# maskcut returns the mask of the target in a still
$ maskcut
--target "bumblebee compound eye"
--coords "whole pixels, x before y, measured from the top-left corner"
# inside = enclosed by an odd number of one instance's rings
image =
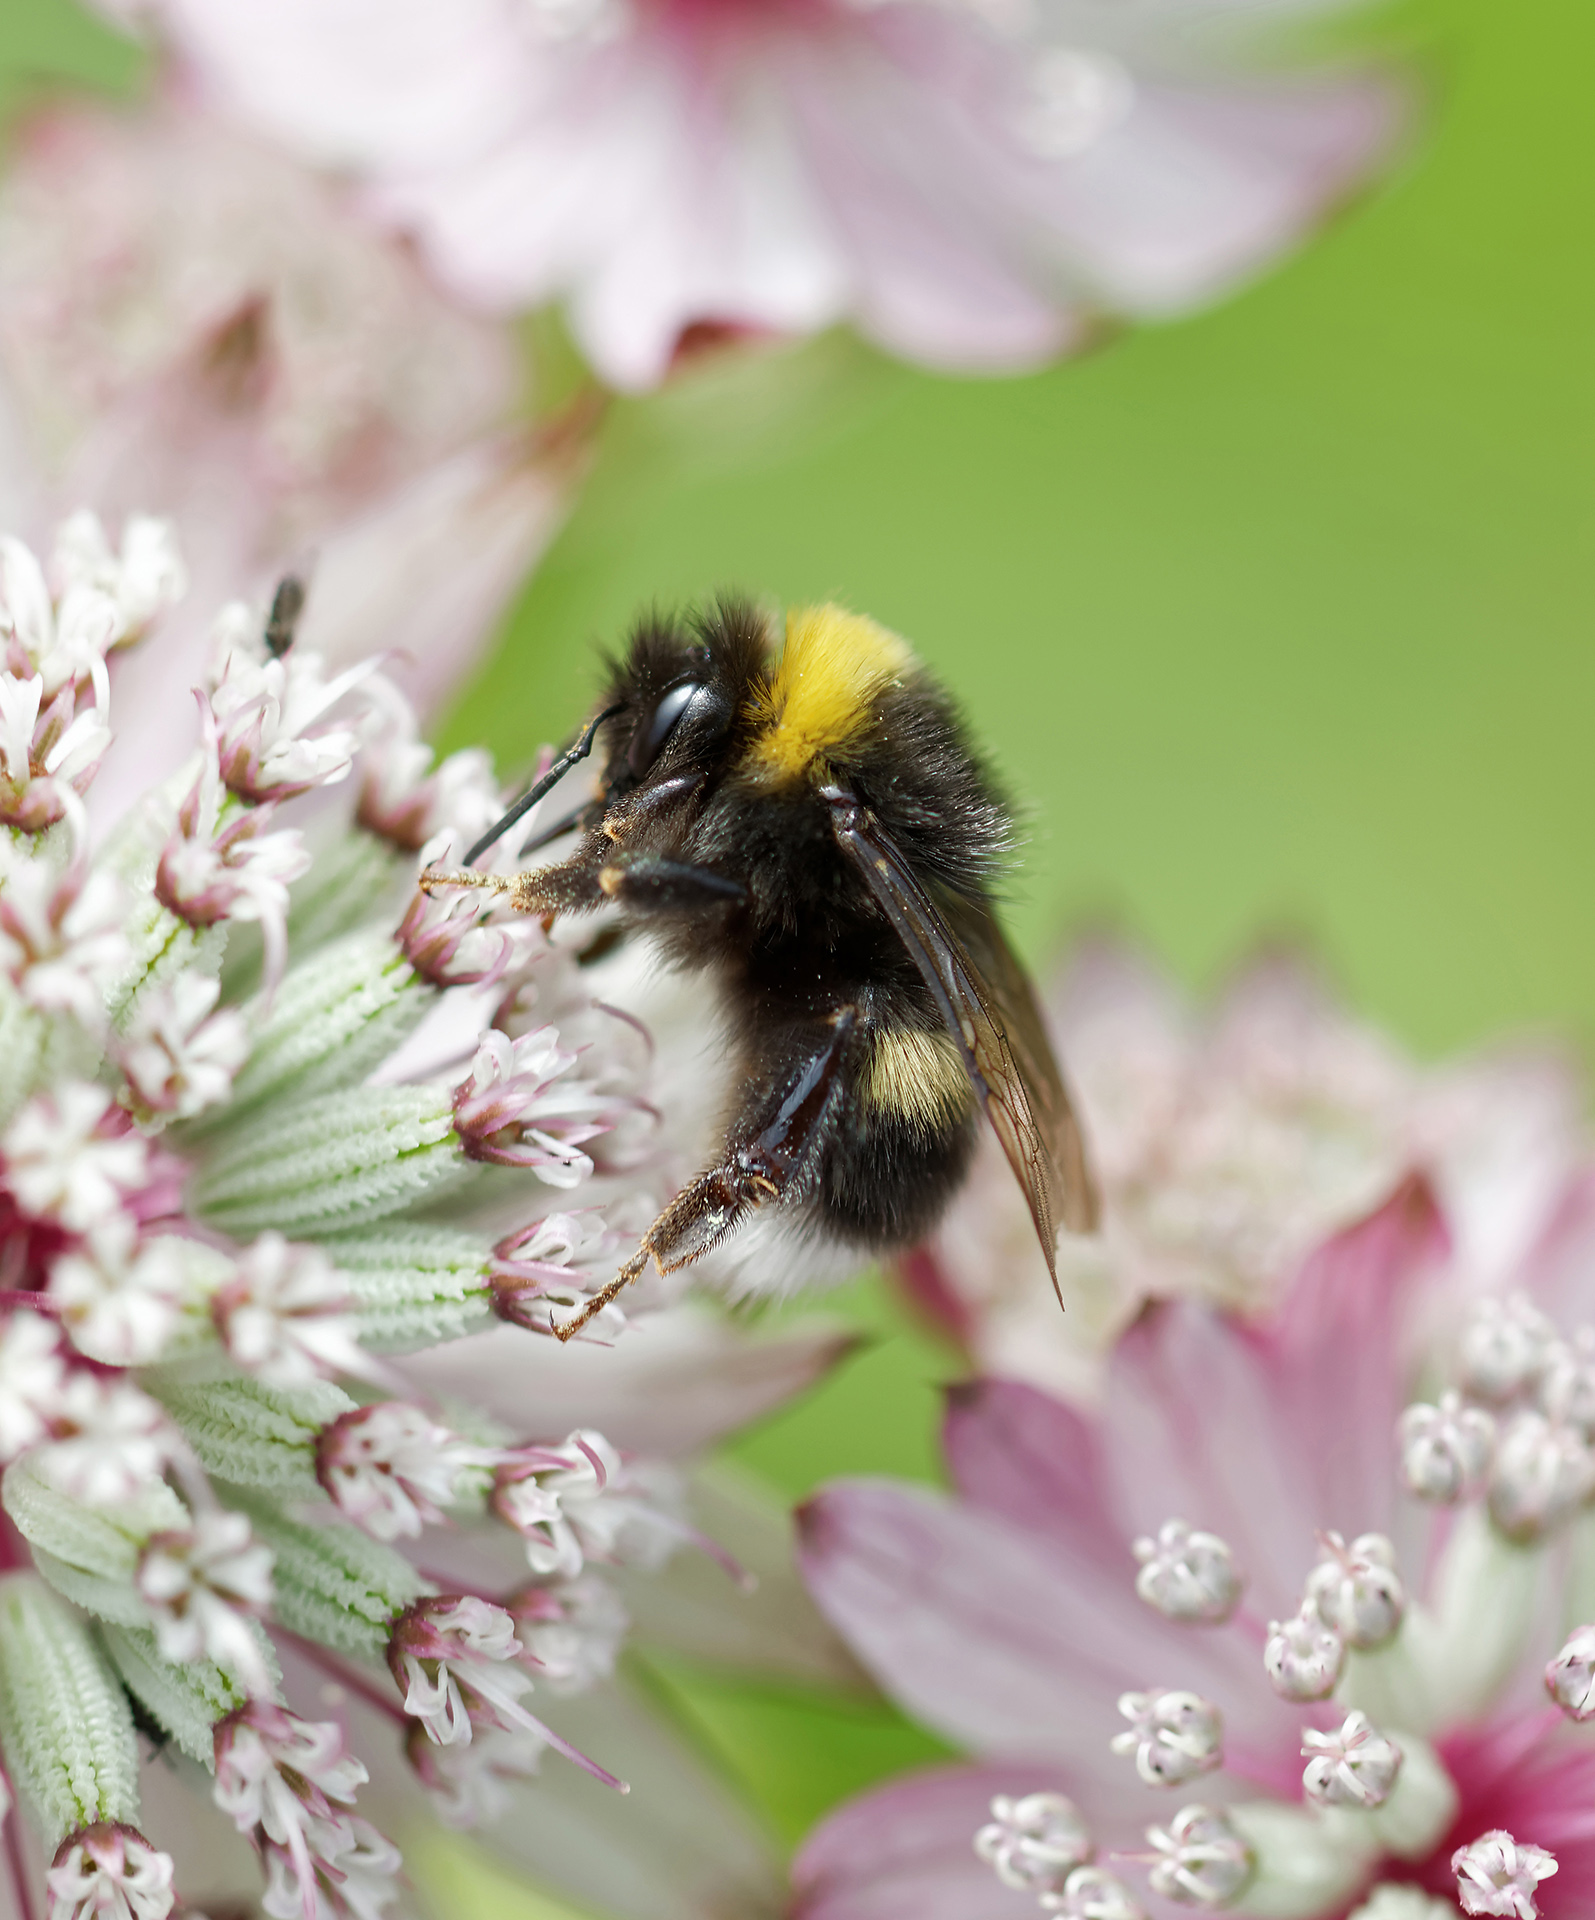
[[[696,682],[685,682],[669,689],[661,696],[649,717],[638,725],[627,754],[627,765],[633,777],[641,779],[656,760],[670,735],[691,708],[707,706],[712,697],[709,689]]]

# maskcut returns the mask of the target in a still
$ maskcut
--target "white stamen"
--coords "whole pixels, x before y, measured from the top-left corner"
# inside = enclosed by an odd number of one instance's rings
[[[1558,1344],[1553,1324],[1520,1293],[1490,1297],[1480,1300],[1462,1335],[1459,1355],[1462,1384],[1467,1393],[1496,1405],[1504,1404],[1535,1386]]]
[[[1455,1391],[1446,1391],[1437,1405],[1420,1402],[1405,1408],[1398,1426],[1404,1484],[1419,1498],[1451,1505],[1473,1496],[1481,1489],[1495,1447],[1496,1425],[1493,1416],[1481,1408],[1467,1406]]]
[[[1301,1753],[1310,1761],[1303,1774],[1303,1787],[1308,1798],[1320,1806],[1374,1808],[1384,1804],[1394,1784],[1404,1758],[1400,1746],[1376,1730],[1362,1711],[1353,1711],[1339,1730],[1327,1733],[1304,1728]]]
[[[1305,1593],[1326,1625],[1338,1633],[1348,1646],[1366,1651],[1384,1645],[1398,1630],[1406,1607],[1405,1592],[1395,1566],[1393,1545],[1383,1535],[1367,1534],[1357,1537],[1348,1548],[1340,1534],[1329,1532],[1319,1536],[1326,1555],[1309,1576]]]
[[[1112,1873],[1098,1867],[1082,1866],[1069,1875],[1061,1892],[1041,1895],[1040,1905],[1044,1911],[1064,1916],[1064,1920],[1145,1920],[1144,1911],[1121,1880]]]
[[[1137,1595],[1169,1618],[1188,1622],[1221,1623],[1229,1618],[1239,1601],[1244,1583],[1227,1543],[1214,1534],[1191,1529],[1183,1520],[1173,1519],[1161,1526],[1155,1540],[1145,1536],[1134,1541],[1134,1553],[1142,1565],[1136,1581]]]
[[[990,1802],[991,1822],[978,1831],[973,1841],[975,1853],[988,1864],[1005,1886],[1030,1894],[1064,1893],[1070,1874],[1090,1860],[1093,1849],[1090,1833],[1076,1806],[1061,1794],[1036,1791],[1017,1800],[999,1795]]]
[[[1497,1828],[1453,1853],[1451,1865],[1458,1878],[1458,1892],[1464,1912],[1471,1915],[1512,1916],[1517,1920],[1535,1920],[1538,1913],[1535,1890],[1540,1882],[1556,1873],[1559,1865],[1551,1852],[1530,1844],[1519,1845],[1510,1833]]]
[[[1595,1717],[1595,1625],[1584,1625],[1575,1629],[1556,1656],[1544,1669],[1544,1685],[1551,1698],[1571,1720],[1581,1722]]]
[[[1197,1804],[1182,1809],[1166,1828],[1150,1827],[1146,1838],[1161,1857],[1149,1872],[1149,1884],[1155,1893],[1181,1904],[1213,1908],[1227,1905],[1237,1898],[1249,1882],[1255,1869],[1255,1855],[1223,1811]]]
[[[1366,1901],[1352,1912],[1348,1920],[1456,1920],[1456,1909],[1453,1903],[1427,1895],[1415,1886],[1386,1883],[1374,1888]]]
[[[1297,1615],[1287,1622],[1271,1621],[1264,1653],[1264,1668],[1273,1687],[1284,1699],[1303,1702],[1325,1698],[1334,1690],[1344,1665],[1346,1648],[1341,1635],[1325,1623],[1315,1603],[1308,1598]]]
[[[1133,1755],[1140,1779],[1150,1786],[1177,1786],[1222,1764],[1223,1723],[1218,1708],[1190,1691],[1124,1693],[1117,1702],[1120,1713],[1132,1723],[1130,1729],[1115,1736],[1110,1744],[1114,1754]]]
[[[1595,1456],[1577,1428],[1558,1424],[1534,1409],[1522,1409],[1508,1416],[1500,1432],[1487,1492],[1490,1516],[1505,1535],[1520,1542],[1535,1540],[1565,1520],[1595,1491]]]
[[[1547,1361],[1539,1391],[1540,1408],[1555,1422],[1575,1427],[1587,1441],[1595,1437],[1595,1328],[1585,1326],[1577,1329],[1571,1342],[1557,1344]]]

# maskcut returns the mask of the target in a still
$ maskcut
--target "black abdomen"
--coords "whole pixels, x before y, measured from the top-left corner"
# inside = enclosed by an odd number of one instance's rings
[[[846,1110],[826,1152],[816,1204],[825,1231],[844,1242],[879,1251],[912,1245],[932,1229],[959,1186],[971,1160],[977,1136],[977,1119],[972,1110],[930,1133],[919,1123],[877,1110]]]

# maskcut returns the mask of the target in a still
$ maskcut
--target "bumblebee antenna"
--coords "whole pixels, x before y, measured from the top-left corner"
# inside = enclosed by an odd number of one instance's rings
[[[573,745],[558,757],[545,773],[496,823],[467,853],[463,865],[469,867],[553,788],[560,778],[590,753],[598,727],[624,709],[618,704],[602,711],[590,721]]]

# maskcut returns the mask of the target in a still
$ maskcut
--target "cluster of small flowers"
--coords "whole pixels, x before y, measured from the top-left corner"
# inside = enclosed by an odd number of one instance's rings
[[[84,796],[110,738],[110,652],[135,641],[184,584],[170,528],[131,520],[118,552],[86,514],[64,526],[47,572],[17,541],[0,542],[0,746],[5,831],[0,846],[0,1495],[15,1533],[0,1587],[0,1749],[50,1851],[50,1915],[161,1917],[174,1903],[172,1862],[140,1834],[133,1702],[214,1777],[214,1801],[260,1852],[269,1915],[371,1919],[396,1891],[397,1852],[352,1807],[367,1768],[346,1751],[340,1724],[303,1720],[285,1703],[274,1632],[400,1725],[416,1772],[455,1822],[491,1815],[498,1784],[531,1771],[548,1745],[612,1782],[526,1709],[535,1678],[556,1693],[586,1688],[612,1668],[626,1615],[590,1561],[657,1564],[687,1532],[666,1475],[626,1460],[596,1431],[525,1438],[411,1391],[402,1355],[507,1321],[538,1331],[605,1279],[618,1234],[597,1211],[541,1211],[527,1195],[626,1168],[611,1189],[636,1198],[644,1105],[630,1028],[597,1014],[574,966],[531,921],[499,917],[491,903],[415,893],[417,867],[472,840],[500,809],[485,757],[462,753],[434,768],[404,699],[371,661],[332,676],[259,609],[223,613],[193,762],[92,848]],[[437,1590],[393,1545],[446,1518],[524,1545],[527,1583],[501,1597]],[[436,1032],[437,1079],[407,1069]]]

